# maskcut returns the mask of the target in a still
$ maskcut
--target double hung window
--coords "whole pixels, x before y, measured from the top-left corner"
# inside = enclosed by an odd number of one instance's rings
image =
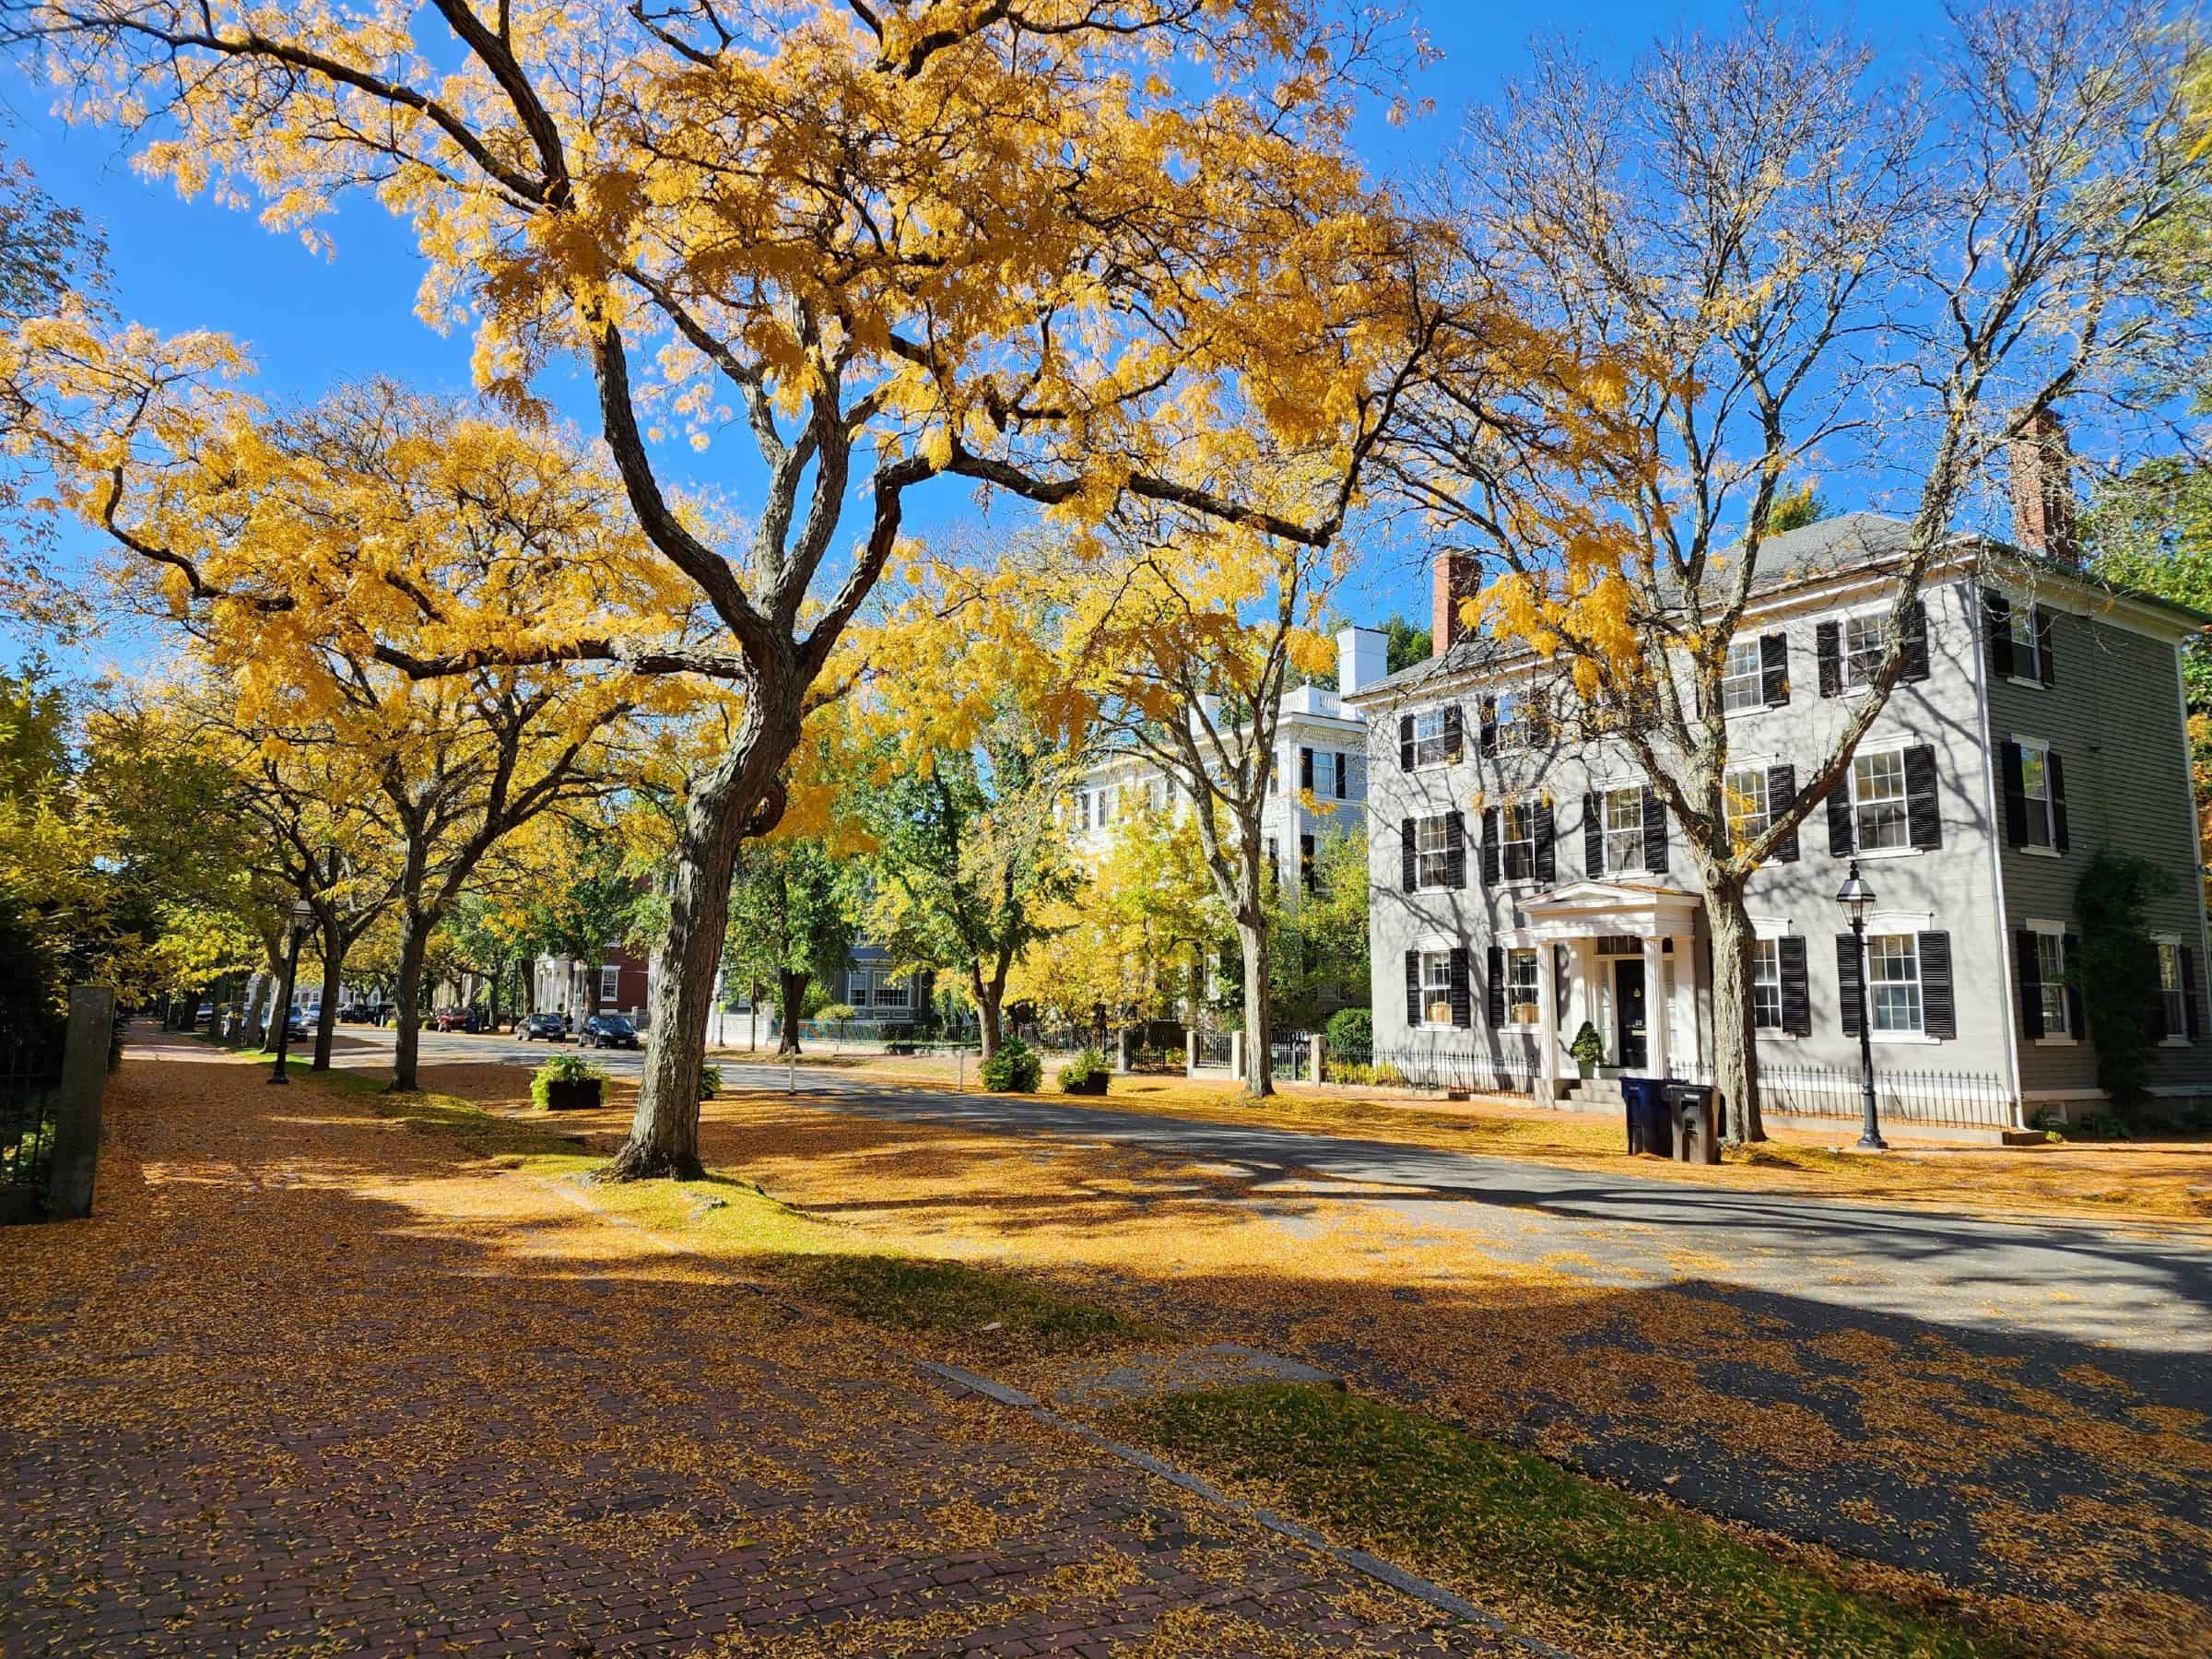
[[[1445,712],[1441,706],[1418,712],[1413,717],[1414,763],[1417,768],[1445,763],[1452,759],[1450,739]]]
[[[1853,764],[1853,794],[1856,848],[1863,852],[1904,847],[1911,845],[1904,751],[1887,750],[1855,756]]]
[[[1886,653],[1886,616],[1878,610],[1845,618],[1842,628],[1843,679],[1846,688],[1863,686],[1871,682],[1878,672]]]
[[[1875,1034],[1924,1034],[1925,1021],[1916,935],[1869,935],[1866,940],[1866,994]]]
[[[1604,864],[1606,874],[1639,872],[1644,869],[1643,799],[1641,788],[1609,790],[1604,797]]]
[[[1764,938],[1753,942],[1752,1005],[1755,1029],[1762,1030],[1778,1030],[1782,1029],[1782,987],[1779,946],[1777,939]]]
[[[1524,800],[1504,804],[1500,811],[1500,867],[1503,878],[1508,881],[1534,879],[1535,875],[1535,805]]]
[[[1418,888],[1441,888],[1448,884],[1450,877],[1450,820],[1444,815],[1416,820],[1416,879]]]
[[[1421,998],[1424,1024],[1450,1027],[1453,1023],[1451,962],[1449,951],[1424,951],[1421,957]]]
[[[1734,712],[1761,708],[1765,705],[1763,665],[1760,641],[1755,636],[1736,638],[1731,641],[1724,663],[1722,685],[1722,699],[1724,711]]]

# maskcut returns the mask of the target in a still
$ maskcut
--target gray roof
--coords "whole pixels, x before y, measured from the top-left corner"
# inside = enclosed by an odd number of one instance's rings
[[[1765,540],[1751,591],[1755,596],[1816,583],[1901,559],[1910,551],[1912,526],[1908,521],[1869,511],[1841,513]],[[1433,656],[1362,689],[1359,698],[1415,690],[1428,682],[1500,667],[1529,654],[1525,645],[1483,633],[1459,639],[1441,656]],[[2212,624],[2212,618],[2162,597],[2107,582],[2077,567],[1979,535],[1957,537],[1961,544],[1978,544],[2044,574],[2154,605],[2201,626]]]

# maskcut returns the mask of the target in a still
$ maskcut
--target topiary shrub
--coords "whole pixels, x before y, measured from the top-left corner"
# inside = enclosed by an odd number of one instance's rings
[[[1367,1008],[1348,1007],[1340,1009],[1329,1016],[1324,1028],[1325,1042],[1331,1047],[1372,1046],[1374,1033],[1372,1011]]]
[[[700,1099],[704,1100],[715,1098],[722,1088],[724,1080],[722,1069],[718,1065],[709,1063],[702,1065],[700,1075]]]
[[[576,1053],[567,1053],[554,1055],[533,1074],[531,1092],[534,1104],[540,1110],[571,1109],[596,1105],[606,1074]]]
[[[982,1066],[981,1075],[984,1088],[994,1092],[1034,1092],[1041,1078],[1042,1064],[1040,1056],[1018,1038],[1008,1037]]]
[[[1112,1065],[1099,1051],[1087,1048],[1079,1053],[1072,1062],[1059,1069],[1058,1081],[1062,1093],[1100,1095],[1106,1094],[1112,1074]]]

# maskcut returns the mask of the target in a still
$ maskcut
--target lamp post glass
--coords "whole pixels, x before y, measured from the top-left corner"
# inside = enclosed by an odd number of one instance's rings
[[[298,961],[304,938],[312,929],[315,917],[313,905],[301,899],[292,908],[288,931],[288,947],[282,994],[278,1007],[277,1041],[274,1066],[268,1083],[279,1085],[289,1084],[287,1070],[288,1049]]]
[[[1888,1150],[1879,1130],[1871,1050],[1871,1023],[1867,986],[1868,960],[1865,938],[1866,917],[1875,900],[1874,891],[1862,877],[1856,857],[1852,858],[1845,880],[1835,898],[1847,917],[1853,935],[1857,959],[1857,1018],[1861,1053],[1864,1124],[1858,1147],[1866,1150]]]

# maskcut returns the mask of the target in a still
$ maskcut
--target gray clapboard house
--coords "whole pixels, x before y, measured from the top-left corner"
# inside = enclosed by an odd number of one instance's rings
[[[2076,946],[2075,891],[2091,852],[2107,845],[2154,860],[2173,877],[2153,917],[2160,978],[2154,1093],[2212,1096],[2212,1040],[2205,1003],[2205,917],[2178,653],[2206,619],[2168,604],[2100,584],[2067,556],[2067,537],[2049,552],[1965,535],[1947,547],[1928,576],[1907,646],[1908,671],[1858,749],[1848,780],[1750,883],[1758,945],[1754,1008],[1763,1067],[1856,1078],[1858,957],[1832,897],[1853,853],[1879,897],[1868,924],[1867,992],[1877,1070],[1985,1078],[2004,1117],[2084,1109],[2100,1100],[2080,995],[2063,982]],[[1711,939],[1687,853],[1625,747],[1560,738],[1544,712],[1555,671],[1494,639],[1463,636],[1450,597],[1469,575],[1445,557],[1436,570],[1435,655],[1348,700],[1371,717],[1371,921],[1377,1051],[1453,1053],[1544,1099],[1602,1100],[1605,1086],[1579,1085],[1568,1047],[1586,1019],[1600,1035],[1606,1064],[1637,1073],[1701,1075],[1712,1053]],[[1899,520],[1855,512],[1770,541],[1763,581],[1732,647],[1724,699],[1737,770],[1729,790],[1751,830],[1830,745],[1883,653],[1882,629],[1908,528]]]

